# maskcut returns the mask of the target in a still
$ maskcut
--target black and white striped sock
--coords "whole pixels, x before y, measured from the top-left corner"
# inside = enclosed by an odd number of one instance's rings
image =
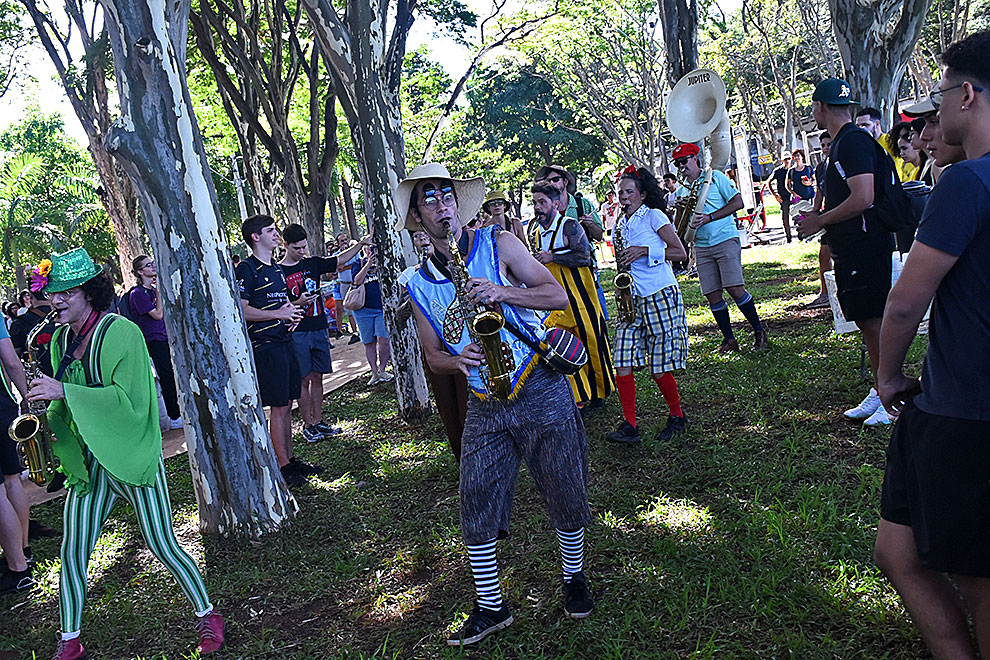
[[[476,545],[466,545],[476,589],[478,605],[483,608],[496,611],[502,608],[503,604],[499,583],[496,553],[496,538],[482,544]]]
[[[570,582],[572,577],[583,570],[584,543],[585,527],[572,531],[556,530],[560,548],[562,565],[564,577],[564,582]]]

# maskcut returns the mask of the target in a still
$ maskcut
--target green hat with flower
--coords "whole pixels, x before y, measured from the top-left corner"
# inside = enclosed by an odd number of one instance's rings
[[[47,293],[58,293],[81,285],[102,273],[102,267],[94,263],[85,249],[80,247],[61,254],[53,254],[51,261],[51,267],[44,290]]]

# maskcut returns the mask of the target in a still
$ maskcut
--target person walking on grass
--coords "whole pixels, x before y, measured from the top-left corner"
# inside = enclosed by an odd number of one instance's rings
[[[499,585],[496,540],[507,537],[514,489],[520,465],[524,460],[542,496],[561,550],[565,613],[574,618],[589,617],[595,602],[584,575],[584,531],[591,518],[587,497],[587,451],[584,427],[566,378],[542,364],[528,344],[517,340],[503,328],[500,338],[510,345],[510,399],[496,399],[479,371],[485,353],[470,340],[461,300],[495,307],[532,342],[541,340],[546,333],[536,310],[563,310],[569,304],[564,289],[513,234],[486,227],[471,231],[463,227],[462,218],[472,218],[484,199],[484,179],[453,179],[444,166],[432,162],[413,169],[395,193],[400,221],[395,230],[426,231],[433,246],[433,255],[407,282],[425,358],[435,373],[462,373],[471,387],[461,447],[460,474],[461,531],[474,576],[476,600],[470,616],[446,642],[454,647],[472,645],[514,622]],[[459,293],[453,281],[451,248],[448,229],[470,278]]]
[[[635,312],[633,319],[618,319],[614,349],[619,397],[625,419],[618,429],[606,437],[613,442],[636,443],[641,441],[636,414],[636,387],[633,370],[648,366],[669,408],[667,423],[656,439],[660,442],[669,441],[686,430],[687,419],[681,407],[677,384],[672,371],[685,368],[688,346],[688,330],[681,292],[670,263],[686,258],[686,251],[669,219],[660,209],[663,205],[662,192],[653,174],[644,168],[629,167],[624,170],[618,183],[619,199],[623,212],[615,226],[624,248],[616,256],[618,266],[627,267],[633,278],[632,289]]]
[[[875,561],[896,589],[935,659],[990,659],[990,453],[986,448],[990,432],[990,308],[985,304],[990,297],[990,135],[990,32],[978,32],[948,47],[942,55],[943,77],[930,97],[946,144],[963,147],[966,159],[944,170],[926,205],[911,252],[888,299],[881,330],[877,388],[884,406],[901,411],[888,446],[875,551]],[[920,323],[931,303],[929,342],[920,380],[904,374],[904,362]]]
[[[52,337],[51,362],[59,379],[43,375],[29,384],[27,400],[49,402],[47,418],[57,442],[52,445],[67,478],[59,593],[61,633],[54,660],[82,660],[88,656],[81,642],[81,619],[87,591],[89,561],[104,526],[118,500],[123,498],[133,508],[143,537],[156,558],[165,565],[193,606],[200,641],[197,651],[202,655],[218,651],[224,643],[224,621],[209,599],[202,576],[190,555],[180,546],[174,534],[162,450],[162,437],[158,422],[157,395],[144,337],[135,323],[107,311],[114,298],[114,287],[82,247],[53,257],[45,289],[50,295],[61,325]]]

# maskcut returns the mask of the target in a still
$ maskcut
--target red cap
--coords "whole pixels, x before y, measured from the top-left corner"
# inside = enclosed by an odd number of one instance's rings
[[[673,158],[676,159],[689,156],[698,156],[700,149],[696,144],[686,143],[677,146],[673,152]]]

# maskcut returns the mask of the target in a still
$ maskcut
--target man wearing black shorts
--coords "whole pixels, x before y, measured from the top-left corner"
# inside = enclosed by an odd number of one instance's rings
[[[824,179],[825,197],[825,212],[810,211],[798,224],[799,237],[805,238],[824,228],[827,242],[831,250],[839,301],[844,316],[859,327],[866,344],[875,380],[879,354],[880,328],[891,280],[893,241],[891,234],[882,226],[874,211],[874,174],[880,166],[874,140],[870,134],[853,124],[851,110],[853,103],[850,86],[843,80],[831,78],[819,83],[813,95],[813,115],[819,127],[827,130],[833,137]],[[873,427],[891,422],[873,387],[867,397],[856,407],[845,412],[846,417]]]
[[[252,255],[243,260],[235,270],[241,297],[241,304],[253,349],[262,404],[270,407],[269,427],[272,442],[285,482],[291,486],[305,484],[304,473],[312,473],[313,467],[292,458],[290,401],[300,398],[301,379],[289,332],[301,321],[303,310],[289,302],[285,277],[281,267],[273,261],[273,253],[279,242],[279,235],[272,217],[261,215],[249,217],[242,225],[242,237],[252,251]]]
[[[303,436],[306,441],[312,443],[340,432],[340,428],[328,425],[322,419],[323,375],[332,371],[327,317],[323,312],[323,300],[320,291],[321,276],[337,272],[338,260],[347,261],[361,250],[366,242],[360,242],[337,255],[328,257],[308,256],[308,242],[305,230],[300,224],[289,224],[281,233],[287,251],[280,264],[285,277],[290,301],[304,310],[303,316],[295,330],[291,334],[292,344],[302,376],[299,409],[304,422]]]
[[[986,405],[990,390],[990,285],[990,81],[990,32],[980,32],[950,46],[943,54],[944,76],[931,96],[946,144],[963,146],[967,159],[945,170],[930,196],[903,273],[891,292],[883,322],[877,385],[884,404],[902,411],[889,444],[875,554],[877,564],[894,585],[935,658],[977,658],[966,615],[971,617],[981,658],[990,658],[990,408]],[[904,359],[933,296],[928,349],[920,381],[903,373]]]

